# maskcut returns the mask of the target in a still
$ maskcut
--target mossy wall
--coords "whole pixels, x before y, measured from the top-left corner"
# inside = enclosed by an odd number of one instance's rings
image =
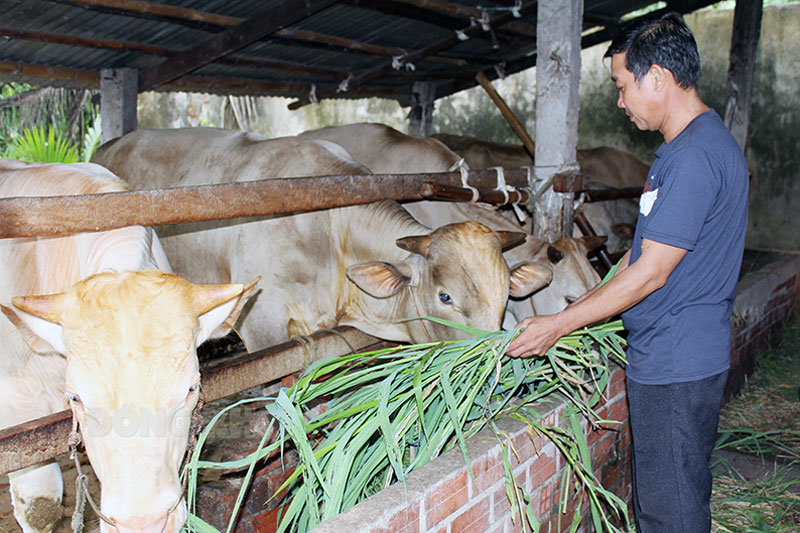
[[[800,38],[800,2],[765,7],[757,57],[756,78],[746,154],[751,173],[750,219],[746,245],[756,248],[800,250],[800,146]],[[579,123],[579,148],[609,145],[628,150],[649,163],[663,138],[657,133],[639,131],[616,106],[616,93],[611,82],[608,61],[602,59],[607,43],[583,50],[581,73],[581,105]],[[361,100],[325,101],[293,112],[287,109],[289,98],[257,98],[244,103],[250,109],[248,130],[271,137],[289,135],[324,126],[365,121],[382,122],[406,132],[408,108],[401,108],[394,100]],[[198,94],[173,94],[145,93],[139,98],[139,128],[156,128],[204,125],[233,128],[240,127],[232,111],[234,99]],[[698,41],[703,67],[699,90],[704,101],[723,117],[733,10],[708,8],[685,17]],[[519,142],[512,130],[482,89],[478,87],[437,101],[433,127],[434,132],[460,133],[498,141]],[[533,135],[535,124],[535,68],[494,82],[495,87]]]

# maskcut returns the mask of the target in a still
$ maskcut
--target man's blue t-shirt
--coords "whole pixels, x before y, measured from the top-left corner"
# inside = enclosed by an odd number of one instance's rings
[[[748,172],[743,153],[714,110],[698,115],[676,138],[658,148],[640,203],[640,211],[631,251],[630,265],[641,255],[642,238],[688,250],[664,285],[622,315],[624,325],[629,332],[627,377],[642,384],[661,384],[700,380],[728,370],[730,363],[731,314],[743,252],[747,218]]]

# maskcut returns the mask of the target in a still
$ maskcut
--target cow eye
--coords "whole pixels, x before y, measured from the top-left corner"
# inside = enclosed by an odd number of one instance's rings
[[[188,391],[190,394],[199,390],[200,384],[198,381],[197,383],[196,383],[189,387]]]
[[[439,294],[439,298],[442,303],[448,305],[452,305],[452,299],[450,295],[444,292]]]
[[[66,399],[71,403],[79,404],[82,403],[80,396],[76,394],[67,392],[65,395]]]

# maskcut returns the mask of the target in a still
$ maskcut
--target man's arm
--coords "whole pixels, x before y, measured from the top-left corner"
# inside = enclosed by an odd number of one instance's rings
[[[670,275],[688,250],[643,238],[642,245],[642,254],[634,264],[629,264],[629,254],[625,256],[620,268],[606,284],[594,288],[586,296],[581,298],[557,314],[536,316],[527,318],[517,325],[524,328],[520,335],[509,344],[505,353],[513,357],[529,357],[535,355],[543,355],[561,337],[579,328],[625,311],[665,284]]]

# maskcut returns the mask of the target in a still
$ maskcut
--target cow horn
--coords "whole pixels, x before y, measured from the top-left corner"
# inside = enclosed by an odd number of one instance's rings
[[[502,250],[504,251],[508,249],[512,248],[524,242],[526,238],[526,233],[513,231],[497,231],[498,236],[500,237]]]
[[[48,295],[12,297],[12,304],[19,309],[27,313],[38,317],[53,323],[60,324],[61,315],[63,310],[64,303],[64,295],[61,293]]]
[[[420,236],[410,236],[397,239],[395,244],[400,248],[409,252],[418,254],[424,257],[428,256],[431,240],[430,236],[426,235]]]
[[[238,296],[245,290],[245,286],[241,284],[193,284],[192,291],[192,300],[193,306],[196,316],[200,316],[226,302]]]

